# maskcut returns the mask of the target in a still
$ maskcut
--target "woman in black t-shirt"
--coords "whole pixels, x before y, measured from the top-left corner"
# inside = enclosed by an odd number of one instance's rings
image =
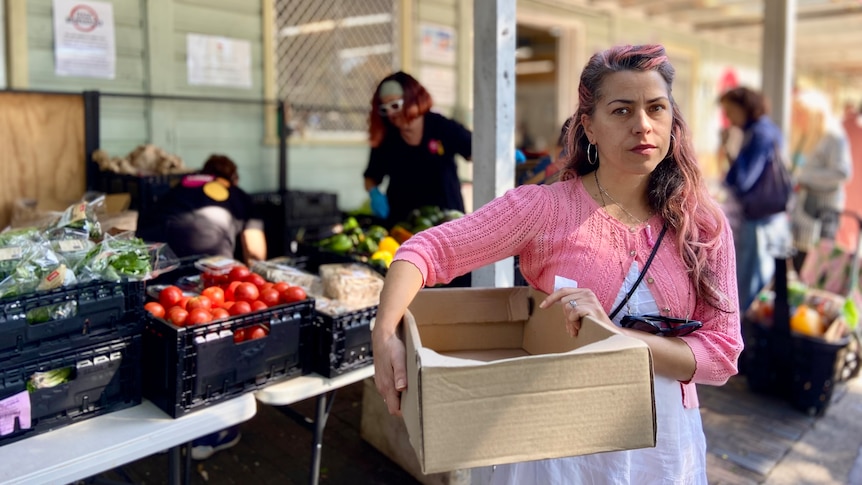
[[[471,156],[471,132],[459,123],[431,111],[433,104],[430,94],[417,80],[408,74],[399,71],[387,77],[380,82],[372,98],[369,128],[371,151],[368,165],[364,173],[365,187],[369,193],[374,214],[394,224],[407,219],[412,210],[425,206],[437,206],[443,209],[465,210],[454,155],[459,154],[469,160]],[[388,186],[385,197],[378,187],[388,176]]]

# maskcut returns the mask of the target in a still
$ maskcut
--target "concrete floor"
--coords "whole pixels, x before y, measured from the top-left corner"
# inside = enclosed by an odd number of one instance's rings
[[[724,485],[807,483],[838,484],[851,483],[862,440],[862,383],[858,379],[838,386],[825,416],[816,418],[801,413],[783,401],[750,392],[743,376],[738,376],[722,387],[698,386],[708,448],[708,473],[710,485]],[[191,484],[308,484],[311,435],[308,430],[276,408],[259,403],[257,415],[242,425],[243,439],[236,447],[218,453],[206,461],[194,462],[191,478]],[[415,484],[420,483],[363,440],[359,435],[363,384],[359,382],[338,391],[325,432],[320,484]],[[121,480],[138,484],[167,484],[167,456],[159,453],[93,478],[103,482]],[[307,400],[292,406],[297,411],[309,417],[314,410],[314,400]],[[831,444],[828,449],[821,441]]]

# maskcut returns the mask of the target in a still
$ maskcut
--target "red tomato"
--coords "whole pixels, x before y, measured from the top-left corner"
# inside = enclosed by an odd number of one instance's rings
[[[229,311],[230,309],[235,303],[234,301],[227,301],[222,305],[221,309],[222,308]]]
[[[186,310],[190,312],[197,309],[202,309],[208,312],[213,308],[212,301],[207,297],[207,296],[202,295],[198,296],[192,297],[186,302]]]
[[[305,300],[307,297],[306,291],[302,287],[296,286],[292,286],[285,290],[282,294],[282,301],[285,303],[290,303]]]
[[[216,308],[220,307],[224,304],[225,300],[225,291],[221,287],[215,286],[211,286],[204,289],[200,294],[209,298],[212,303],[212,307]]]
[[[144,305],[145,310],[149,312],[152,315],[157,318],[164,318],[166,313],[165,307],[161,304],[153,301],[154,302],[149,302]]]
[[[247,282],[243,282],[236,287],[234,291],[234,297],[235,301],[244,301],[250,303],[258,299],[260,295],[258,287],[252,283]]]
[[[246,330],[245,340],[253,340],[265,337],[267,335],[267,331],[263,327],[258,325],[250,328]]]
[[[245,340],[245,328],[238,328],[233,331],[233,334],[234,342],[237,343],[241,342]]]
[[[264,302],[260,300],[256,300],[252,302],[251,303],[251,308],[253,312],[259,311],[268,308],[268,305]]]
[[[249,313],[252,311],[250,303],[243,301],[237,301],[228,310],[230,314],[234,316]]]
[[[225,290],[225,301],[235,301],[235,291],[236,287],[240,285],[243,281],[232,281]]]
[[[270,289],[274,287],[274,283],[272,282],[266,281],[263,285],[258,288],[261,290],[262,293],[263,290]]]
[[[280,293],[282,293],[290,287],[289,283],[285,282],[278,282],[274,284],[273,288],[275,289]]]
[[[169,310],[168,315],[168,320],[175,325],[179,326],[183,326],[188,316],[188,312],[184,309],[178,306],[175,306]]]
[[[221,308],[214,308],[211,312],[214,321],[215,320],[219,320],[227,318],[231,315],[230,314],[228,310],[220,307]]]
[[[259,301],[261,301],[267,305],[267,307],[278,305],[280,302],[281,295],[276,289],[272,288],[262,289],[260,292]]]
[[[186,305],[188,305],[190,300],[193,298],[189,296],[185,296],[179,299],[181,300],[175,305],[173,306],[177,306],[185,310],[186,310]]]
[[[228,274],[228,278],[231,282],[236,281],[244,281],[246,277],[250,274],[250,270],[247,267],[238,265],[233,267]]]
[[[265,283],[266,285],[266,280],[260,275],[256,273],[251,273],[242,281],[252,283],[259,289],[262,288]]]
[[[209,323],[213,318],[209,311],[205,309],[201,308],[196,308],[189,311],[185,322],[187,326],[188,325],[193,325],[200,324]]]
[[[176,286],[172,285],[166,287],[160,291],[159,296],[159,303],[166,309],[177,305],[183,297],[183,293],[181,289]]]

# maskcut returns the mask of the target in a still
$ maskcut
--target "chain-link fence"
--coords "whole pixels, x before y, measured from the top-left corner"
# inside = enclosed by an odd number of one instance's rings
[[[399,0],[276,0],[276,55],[278,96],[285,100],[290,108],[290,123],[295,135],[304,136],[315,134],[332,136],[342,132],[366,132],[369,101],[378,82],[393,71],[398,62]]]

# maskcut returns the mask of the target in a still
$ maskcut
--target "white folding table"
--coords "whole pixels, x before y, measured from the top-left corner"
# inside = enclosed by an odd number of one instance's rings
[[[272,406],[283,407],[282,411],[313,432],[312,453],[312,461],[310,471],[310,483],[314,485],[318,484],[321,458],[323,432],[332,404],[336,390],[374,375],[374,365],[368,365],[363,367],[332,378],[327,378],[313,373],[295,378],[279,383],[267,386],[255,392],[255,397],[261,402]],[[316,396],[316,411],[313,419],[306,417],[285,406]]]
[[[52,431],[23,439],[0,447],[0,484],[44,484],[71,483],[170,448],[170,470],[169,483],[181,483],[180,447],[198,438],[251,419],[257,411],[255,399],[251,392],[177,418],[172,418],[146,399],[140,405],[89,419]]]

